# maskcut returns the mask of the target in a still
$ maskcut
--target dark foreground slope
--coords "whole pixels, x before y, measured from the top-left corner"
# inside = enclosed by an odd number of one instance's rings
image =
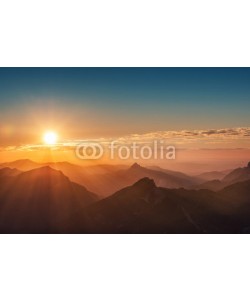
[[[76,214],[78,214],[88,205],[92,204],[97,200],[96,196],[88,191],[83,187],[70,181],[62,172],[54,170],[49,167],[45,167],[29,171],[13,177],[5,177],[0,180],[0,232],[5,233],[32,233],[71,232],[75,219]]]
[[[85,211],[85,223],[83,226],[87,232],[100,233],[235,233],[248,232],[250,229],[250,181],[239,183],[217,193],[207,190],[194,191],[192,190],[179,189],[173,190],[156,187],[153,181],[147,178],[144,178],[132,186],[124,189],[105,199],[89,207]]]

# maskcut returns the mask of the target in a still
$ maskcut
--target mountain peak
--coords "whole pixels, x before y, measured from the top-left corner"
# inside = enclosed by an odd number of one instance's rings
[[[54,169],[49,166],[45,166],[35,169],[36,170],[45,171],[50,172],[48,171],[53,172],[55,171],[58,172],[58,171]]]
[[[155,184],[154,180],[147,177],[143,178],[136,182],[133,186],[136,187],[146,189],[151,189],[156,188],[156,184]]]
[[[40,177],[42,176],[42,177],[44,176],[48,178],[49,175],[49,177],[51,176],[65,178],[69,179],[60,171],[54,169],[49,166],[44,166],[39,168],[33,169],[24,173],[25,177],[27,175],[32,175]]]
[[[138,164],[138,163],[134,163],[130,168],[131,169],[138,169],[142,167]]]
[[[0,170],[3,172],[8,172],[13,170],[17,170],[15,169],[14,169],[7,167],[2,168]]]

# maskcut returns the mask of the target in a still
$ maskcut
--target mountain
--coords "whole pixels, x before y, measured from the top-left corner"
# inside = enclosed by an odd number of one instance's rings
[[[83,227],[86,232],[99,233],[238,233],[250,231],[250,208],[246,210],[246,206],[250,206],[250,181],[230,186],[217,193],[207,190],[202,190],[198,191],[181,189],[167,189],[157,187],[154,182],[148,178],[143,178],[133,185],[124,189],[105,199],[86,208],[84,215],[84,223]]]
[[[250,161],[247,166],[242,168],[238,168],[234,170],[227,175],[223,178],[222,182],[229,184],[230,184],[243,181],[250,180]]]
[[[89,189],[104,197],[109,196],[118,191],[126,187],[131,185],[142,178],[147,177],[154,180],[157,186],[169,188],[178,188],[183,187],[188,188],[192,186],[201,182],[201,181],[179,172],[174,172],[166,170],[156,170],[148,168],[143,167],[136,163],[126,169],[116,170],[100,174],[89,174],[85,177],[81,176],[81,183]]]
[[[29,160],[20,160],[14,162],[3,164],[2,167],[7,167],[16,168],[22,171],[32,170],[44,166],[49,166],[56,170],[62,171],[65,176],[69,177],[70,180],[81,185],[85,186],[88,190],[98,194],[100,198],[106,197],[125,187],[130,185],[142,178],[147,177],[153,179],[158,186],[169,188],[179,188],[181,187],[190,188],[201,183],[203,181],[180,172],[176,172],[155,167],[153,168],[146,168],[141,166],[136,163],[130,167],[119,165],[120,166],[100,165],[85,167],[80,166],[66,162],[58,162],[54,163],[50,162],[41,164],[33,162]]]
[[[222,189],[227,185],[225,184],[224,184],[219,180],[210,180],[212,181],[207,181],[201,184],[194,186],[194,189],[199,190],[203,189],[207,189],[213,191],[218,191]]]
[[[61,171],[57,171],[49,167],[43,167],[41,168],[25,172],[7,179],[0,185],[0,232],[9,233],[53,233],[62,232],[64,233],[72,231],[78,214],[87,206],[99,200],[96,195],[90,192],[84,187],[70,181]]]
[[[230,172],[220,180],[213,180],[207,181],[195,186],[193,186],[193,189],[199,189],[197,190],[204,189],[208,189],[214,191],[218,191],[226,187],[238,182],[241,182],[250,180],[250,163],[248,163],[248,166],[243,168],[238,168]]]
[[[159,187],[153,179],[147,177],[141,178],[130,186],[125,187],[102,200],[98,201],[98,197],[82,186],[74,183],[60,171],[55,170],[50,167],[44,167],[21,173],[15,170],[4,169],[0,170],[0,214],[0,233],[246,233],[250,232],[250,180],[233,184],[224,188],[217,192],[209,190],[188,190],[183,188],[173,189]],[[118,172],[122,178],[138,176],[149,170],[138,165],[134,165],[128,169]],[[150,173],[162,180],[162,171],[161,174]],[[13,172],[17,172],[16,176]]]
[[[17,169],[21,171],[27,171],[38,168],[43,166],[42,164],[34,162],[28,159],[21,159],[23,160],[19,160],[11,162],[4,163],[0,165],[0,168],[4,168],[9,167],[7,168]]]
[[[197,232],[195,225],[187,219],[180,206],[179,203],[170,197],[165,202],[166,194],[164,189],[157,188],[153,180],[147,178],[143,178],[133,185],[129,187],[125,188],[95,205],[92,205],[86,209],[84,218],[85,222],[84,224],[86,232],[97,233],[153,233],[176,232],[190,233]]]
[[[73,182],[77,183],[84,186],[89,190],[100,196],[100,198],[111,194],[118,190],[127,185],[128,184],[123,185],[116,181],[116,172],[127,168],[127,166],[119,165],[96,165],[83,167],[78,165],[67,162],[57,162],[37,163],[27,159],[6,163],[0,165],[0,169],[7,167],[12,168],[16,168],[22,171],[28,171],[43,167],[48,166],[54,169],[62,172],[66,176]]]
[[[70,180],[84,186],[89,190],[99,195],[101,198],[105,196],[109,195],[118,190],[122,187],[119,183],[116,188],[116,179],[115,173],[127,167],[119,165],[118,166],[104,165],[100,165],[88,166],[84,167],[65,162],[58,162],[56,163],[46,163],[54,169],[62,171],[66,176],[70,178]]]
[[[186,185],[192,185],[200,183],[204,182],[203,181],[202,179],[192,176],[190,176],[184,173],[170,170],[164,169],[160,167],[155,166],[153,167],[148,167],[148,169],[159,171],[164,173],[184,180]]]
[[[142,178],[147,177],[148,177],[154,180],[157,186],[169,188],[175,188],[186,187],[186,188],[198,183],[201,181],[194,178],[183,173],[166,170],[160,168],[154,169],[147,168],[143,167],[136,163],[135,163],[127,170],[119,173],[124,175],[122,176],[134,182]]]
[[[217,194],[222,196],[226,201],[228,205],[232,207],[232,211],[233,210],[240,208],[241,209],[244,205],[244,209],[243,212],[250,212],[250,205],[249,207],[250,201],[250,180],[247,181],[239,182],[226,187],[218,192]]]
[[[2,177],[11,176],[15,176],[20,174],[22,172],[16,169],[12,169],[7,167],[5,168],[0,169],[0,178]]]
[[[195,177],[198,178],[204,181],[223,180],[222,179],[230,172],[232,171],[227,170],[223,171],[218,171],[206,172],[201,174]]]

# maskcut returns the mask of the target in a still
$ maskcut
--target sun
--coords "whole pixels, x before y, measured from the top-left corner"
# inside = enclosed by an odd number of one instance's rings
[[[49,131],[45,133],[43,137],[44,143],[48,145],[55,145],[57,141],[58,136],[57,135],[56,133],[52,131]]]

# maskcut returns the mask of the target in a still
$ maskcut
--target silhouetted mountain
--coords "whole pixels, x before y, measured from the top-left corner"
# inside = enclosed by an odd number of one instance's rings
[[[88,176],[82,179],[81,183],[89,189],[97,193],[106,197],[126,187],[131,185],[142,178],[148,177],[154,180],[157,186],[172,188],[186,187],[187,188],[192,186],[192,185],[200,183],[201,181],[179,172],[169,172],[168,175],[168,170],[160,171],[147,168],[143,167],[136,163],[130,167],[124,170],[113,171],[98,175],[96,174]]]
[[[5,187],[1,186],[0,193],[0,231],[20,233],[41,232],[45,233],[50,232],[103,233],[228,233],[248,232],[250,227],[250,181],[238,183],[228,187],[217,193],[206,190],[197,191],[181,189],[167,189],[157,187],[152,179],[145,178],[105,199],[93,204],[96,200],[95,196],[82,187],[69,181],[63,174],[48,167],[44,167],[18,175],[9,180]]]
[[[70,180],[74,182],[84,186],[89,190],[103,197],[111,194],[129,184],[117,182],[116,175],[115,175],[118,170],[122,170],[128,167],[120,165],[115,166],[111,165],[98,165],[88,166],[84,167],[67,162],[55,162],[37,163],[30,160],[19,160],[17,161],[1,164],[0,168],[8,167],[13,168],[15,167],[23,171],[27,171],[36,169],[45,166],[49,166],[56,170],[62,171],[64,175],[70,178]]]
[[[178,203],[170,197],[165,202],[166,194],[166,190],[156,187],[154,182],[148,178],[145,178],[140,180],[132,186],[128,187],[101,201],[97,205],[92,205],[86,209],[85,213],[84,224],[86,232],[99,233],[141,233],[180,232],[197,232],[194,225],[186,217]]]
[[[175,188],[186,187],[186,188],[198,183],[202,182],[201,181],[194,178],[185,174],[180,172],[176,172],[168,170],[160,169],[162,168],[152,169],[143,167],[137,164],[133,164],[128,170],[123,172],[124,178],[128,178],[134,182],[140,179],[141,178],[148,177],[154,180],[157,186],[169,188]]]
[[[192,187],[195,189],[208,189],[214,191],[218,191],[222,189],[235,183],[250,180],[250,168],[248,163],[248,166],[243,168],[238,168],[230,172],[220,180],[212,180],[204,182],[201,184]]]
[[[8,179],[0,189],[0,232],[31,233],[67,232],[72,230],[75,218],[83,208],[97,200],[97,196],[78,184],[72,182],[61,172],[48,167],[43,167],[26,172]]]
[[[119,184],[116,188],[116,180],[115,175],[117,171],[126,168],[120,165],[116,166],[104,165],[100,165],[88,166],[84,167],[64,162],[60,162],[58,163],[48,163],[53,168],[61,171],[70,178],[70,180],[84,186],[89,190],[103,197],[109,195],[123,187],[123,186]]]
[[[223,178],[222,182],[226,183],[227,184],[232,184],[238,182],[249,180],[250,180],[250,169],[249,162],[247,167],[239,168],[236,169],[231,172]]]
[[[242,182],[239,182],[234,184],[226,187],[222,190],[218,192],[218,194],[223,196],[223,198],[227,199],[227,203],[230,205],[233,205],[233,209],[241,207],[246,204],[250,204],[250,180]],[[249,207],[248,211],[250,211],[250,205]]]
[[[223,190],[217,193],[207,190],[194,191],[194,190],[177,189],[173,190],[156,187],[153,181],[148,178],[143,178],[135,184],[122,190],[107,198],[86,208],[84,215],[84,227],[86,232],[99,233],[238,233],[247,231],[250,226],[250,209],[246,210],[246,205],[250,207],[250,181],[234,185]],[[241,199],[237,205],[239,196]]]
[[[250,232],[250,180],[238,182],[222,188],[231,181],[221,181],[217,180],[200,184],[198,190],[179,188],[174,189],[159,187],[159,185],[170,185],[174,187],[185,185],[190,188],[190,177],[182,173],[154,170],[135,164],[125,170],[116,170],[116,168],[99,167],[92,172],[92,167],[85,169],[81,167],[64,162],[55,164],[51,163],[55,168],[64,168],[64,172],[79,172],[78,175],[83,174],[81,178],[105,191],[104,185],[109,185],[106,191],[121,189],[105,199],[98,201],[98,197],[79,184],[73,182],[61,172],[48,166],[39,168],[24,172],[18,170],[6,168],[0,169],[0,233],[153,233],[241,233]],[[230,173],[233,180],[248,176],[248,167],[238,169]],[[208,189],[220,189],[217,193]],[[95,173],[99,169],[100,174]]]
[[[64,175],[70,178],[70,180],[84,186],[89,190],[97,194],[101,197],[106,197],[125,187],[130,185],[142,178],[147,177],[153,179],[158,186],[169,188],[178,188],[182,187],[186,188],[190,188],[202,182],[200,179],[189,176],[183,173],[157,168],[152,169],[143,167],[136,163],[130,167],[122,166],[99,165],[95,166],[85,167],[80,166],[66,162],[60,162],[52,163],[50,162],[42,164],[36,163],[29,160],[20,160],[11,163],[3,164],[3,166],[17,167],[21,170],[30,170],[44,166],[49,166],[56,170],[62,171]]]

